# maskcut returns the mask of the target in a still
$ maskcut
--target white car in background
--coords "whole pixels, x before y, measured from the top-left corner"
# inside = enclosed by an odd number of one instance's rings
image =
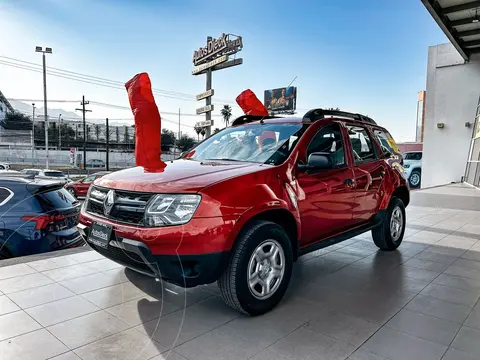
[[[421,178],[422,156],[422,151],[412,151],[403,153],[404,165],[405,174],[409,182],[410,188],[419,188],[421,185]]]
[[[8,163],[4,162],[0,162],[0,170],[8,170],[10,169],[10,165]]]
[[[68,178],[62,171],[49,169],[23,169],[21,172],[28,175],[33,175],[36,177],[34,178],[53,180],[58,181],[63,183],[67,183],[71,181]]]

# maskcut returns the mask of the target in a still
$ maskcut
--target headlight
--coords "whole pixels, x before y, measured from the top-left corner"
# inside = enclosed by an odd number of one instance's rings
[[[404,167],[405,168],[409,168],[410,166],[410,164],[404,164],[403,168]]]
[[[158,227],[158,226],[179,225],[189,222],[193,216],[201,200],[201,195],[182,195],[160,194],[155,196],[146,209],[145,218],[145,225],[150,226]]]

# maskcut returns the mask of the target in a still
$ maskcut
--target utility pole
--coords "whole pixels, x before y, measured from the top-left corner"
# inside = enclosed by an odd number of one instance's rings
[[[110,119],[106,118],[106,171],[109,171],[109,120]]]
[[[76,109],[77,111],[81,111],[83,116],[83,167],[85,171],[86,169],[86,144],[87,140],[86,127],[85,114],[86,112],[90,112],[93,110],[86,110],[84,106],[89,104],[89,101],[85,101],[85,96],[82,96],[82,103],[81,101],[82,108],[80,109]]]
[[[43,48],[39,46],[36,46],[35,52],[40,52],[42,53],[43,65],[43,76],[44,98],[44,106],[45,128],[45,138],[46,160],[46,169],[50,168],[49,167],[49,161],[48,138],[48,121],[47,98],[46,75],[46,60],[45,53],[52,54],[52,48],[46,47],[44,51]]]
[[[61,150],[61,119],[62,121],[61,116],[61,114],[59,114],[59,120],[58,122],[59,126],[58,124],[59,128],[59,140],[58,142],[59,146],[59,150]]]
[[[181,116],[180,112],[180,108],[179,107],[178,118],[178,140],[180,140],[181,135],[180,124],[180,120]]]
[[[32,103],[32,133],[31,137],[32,153],[32,168],[34,165],[34,160],[35,146],[35,142],[34,138],[35,134],[34,135],[35,127],[35,121],[34,123],[35,117],[35,103]]]

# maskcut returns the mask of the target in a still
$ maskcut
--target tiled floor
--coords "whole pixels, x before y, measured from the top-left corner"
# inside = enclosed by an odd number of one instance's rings
[[[125,269],[93,252],[86,252],[0,268],[0,358],[29,360],[46,359],[66,360],[115,359],[193,360],[240,359],[410,360],[415,359],[471,360],[480,358],[480,197],[480,191],[458,185],[412,192],[412,205],[408,207],[408,226],[404,242],[397,252],[387,253],[378,251],[368,233],[359,237],[303,257],[295,266],[292,282],[285,298],[275,310],[261,317],[250,318],[240,315],[223,304],[215,284],[187,290],[158,282]]]

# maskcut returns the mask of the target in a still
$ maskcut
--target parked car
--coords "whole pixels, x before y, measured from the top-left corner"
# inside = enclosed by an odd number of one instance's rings
[[[60,183],[44,180],[34,179],[33,175],[15,174],[5,174],[1,173],[0,179],[0,259],[29,255],[67,248],[82,246],[86,244],[76,228],[80,209],[80,203],[64,189]]]
[[[86,165],[87,168],[103,168],[105,167],[105,163],[103,160],[99,159],[89,159],[91,160],[87,160]]]
[[[407,152],[403,153],[405,173],[411,188],[419,188],[421,185],[421,179],[422,157],[422,151],[413,151],[411,152]]]
[[[406,220],[405,207],[410,203],[409,190],[394,140],[388,132],[369,118],[358,114],[316,109],[305,114],[303,118],[290,118],[243,116],[233,122],[232,126],[206,139],[181,158],[164,164],[166,168],[149,172],[142,166],[115,172],[96,180],[90,190],[82,209],[79,224],[80,231],[94,250],[115,261],[139,272],[185,287],[191,287],[217,281],[224,301],[232,307],[246,314],[257,315],[269,311],[280,301],[289,285],[293,264],[300,256],[372,230],[373,242],[382,250],[393,251],[402,243]],[[389,139],[384,149],[380,145],[380,138]]]
[[[45,179],[54,180],[65,184],[71,181],[68,178],[62,171],[49,169],[23,169],[21,172],[28,175],[33,175],[38,178],[41,179]]]
[[[66,190],[70,192],[74,197],[85,197],[87,194],[90,187],[94,180],[103,176],[110,172],[98,172],[90,175],[82,179],[75,181],[69,183],[64,186]]]
[[[0,170],[8,170],[10,169],[10,165],[8,163],[4,162],[0,162]]]

